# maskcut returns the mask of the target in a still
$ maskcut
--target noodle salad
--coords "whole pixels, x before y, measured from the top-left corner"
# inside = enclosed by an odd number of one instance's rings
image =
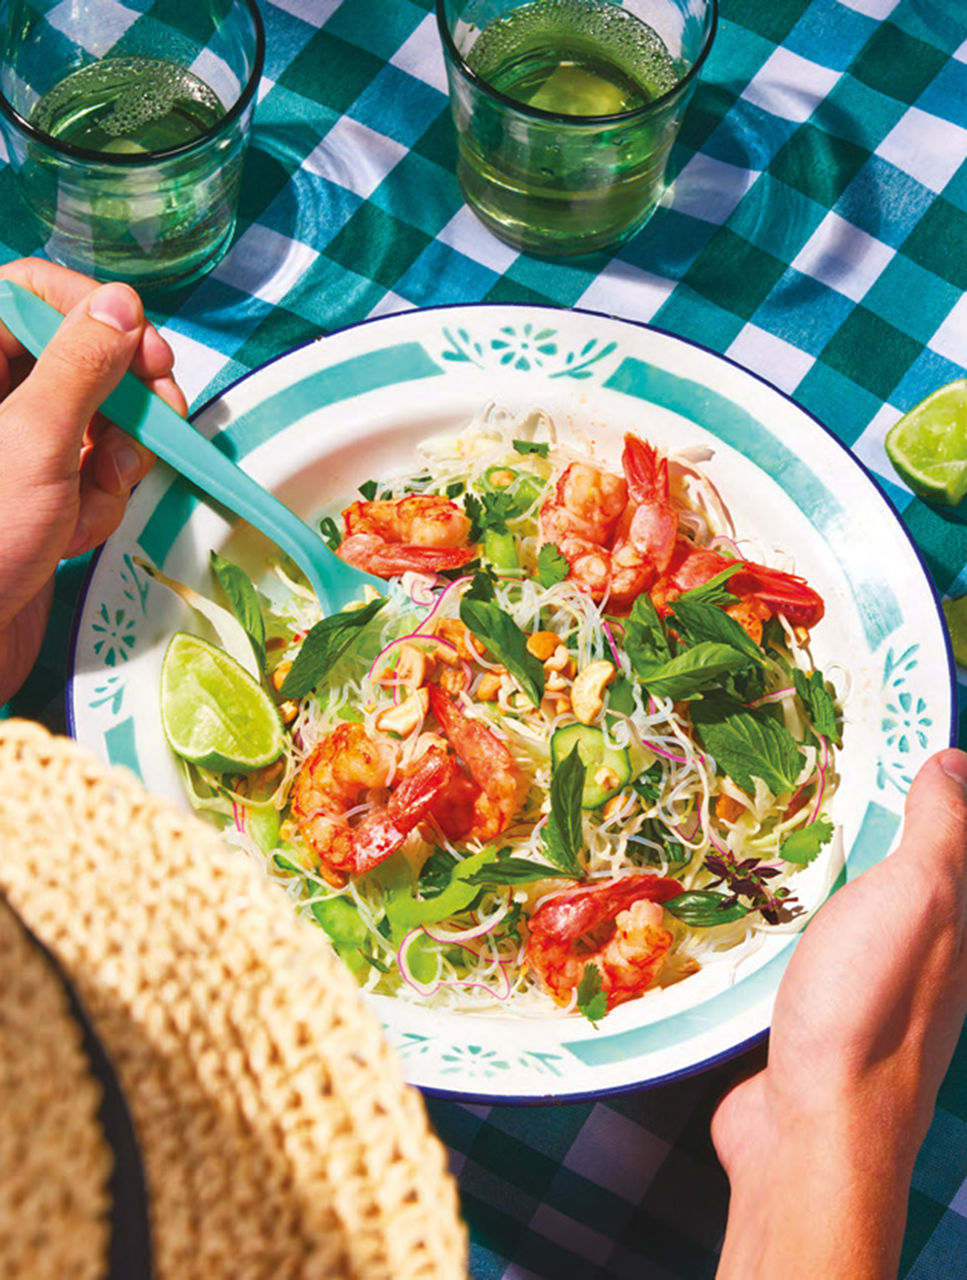
[[[154,573],[209,617],[225,647],[255,674],[246,675],[219,649],[218,658],[265,703],[275,737],[257,762],[187,748],[168,731],[183,760],[190,797],[281,885],[299,911],[321,926],[365,989],[446,1008],[581,1013],[595,1024],[617,1005],[682,980],[805,914],[796,896],[796,874],[830,845],[841,715],[834,688],[810,658],[810,630],[823,618],[823,600],[800,576],[743,556],[726,505],[701,469],[707,450],[665,454],[637,435],[626,435],[619,470],[576,439],[562,440],[543,411],[517,417],[492,406],[460,432],[423,442],[413,473],[363,484],[355,502],[321,522],[322,533],[342,558],[386,580],[385,591],[324,619],[313,594],[279,563],[256,587],[239,568],[213,554],[213,568],[228,609]]]

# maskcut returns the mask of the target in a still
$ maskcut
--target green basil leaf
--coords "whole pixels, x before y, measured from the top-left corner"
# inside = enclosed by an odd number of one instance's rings
[[[784,861],[801,865],[805,865],[811,862],[832,837],[834,829],[833,824],[825,819],[820,819],[791,833],[782,843],[780,849],[780,856]]]
[[[675,622],[675,629],[683,641],[690,647],[704,641],[729,645],[745,654],[754,662],[761,665],[764,661],[764,656],[760,648],[737,621],[716,605],[683,596],[670,605]]]
[[[210,557],[211,566],[226,596],[233,612],[249,638],[261,672],[265,671],[266,651],[266,638],[264,622],[256,590],[248,575],[239,567],[211,550]]]
[[[387,603],[385,599],[377,599],[358,609],[336,613],[315,624],[306,637],[279,692],[282,698],[299,699],[316,687],[331,668],[338,658],[359,633]]]
[[[729,579],[743,567],[742,561],[736,561],[703,583],[682,593],[678,599],[702,602],[709,604],[719,605],[735,603],[739,597],[730,591],[725,585]]]
[[[378,488],[378,481],[371,479],[364,482],[358,486],[358,490],[366,502],[375,500]]]
[[[468,878],[468,882],[480,886],[493,886],[531,882],[547,878],[561,878],[574,879],[571,873],[560,868],[535,862],[524,858],[501,858],[475,872]]]
[[[747,656],[730,645],[703,641],[663,662],[646,663],[642,661],[636,662],[629,648],[629,653],[640,681],[653,696],[668,698],[677,701],[695,699],[710,687],[721,683],[723,678],[749,665]]]
[[[582,803],[586,768],[576,745],[567,757],[553,769],[550,787],[550,810],[546,824],[541,834],[545,855],[549,861],[575,879],[580,879],[584,873],[578,855],[583,846]]]
[[[534,442],[514,439],[512,442],[514,450],[519,454],[523,455],[530,454],[535,454],[543,458],[547,458],[549,451],[549,443],[543,442]]]
[[[629,616],[625,623],[624,647],[636,672],[641,667],[649,667],[671,658],[672,652],[665,627],[648,593],[642,593],[636,600]]]
[[[459,613],[461,620],[497,660],[503,664],[519,683],[525,694],[535,706],[539,706],[544,692],[545,673],[542,664],[526,649],[526,637],[511,617],[493,601],[471,598],[469,591],[461,600]],[[480,576],[474,579],[474,587]]]
[[[335,551],[343,540],[343,536],[333,517],[327,516],[320,520],[319,525],[320,533],[324,540],[331,550]]]
[[[837,713],[834,700],[825,683],[821,672],[815,670],[807,677],[803,670],[793,669],[793,682],[797,693],[816,732],[827,738],[835,745],[840,745],[841,737],[837,721]]]
[[[607,1011],[607,999],[602,987],[601,973],[595,964],[587,963],[577,987],[577,1009],[594,1025],[604,1017]]]
[[[570,569],[568,562],[553,543],[543,543],[539,550],[536,575],[539,582],[547,588],[567,579]]]
[[[754,780],[757,776],[777,795],[793,790],[803,762],[799,744],[780,722],[763,710],[744,707],[739,703],[720,695],[709,695],[694,703],[690,712],[696,736],[701,746],[715,761],[720,771],[737,783],[744,791],[754,792]]]
[[[748,914],[747,908],[740,903],[730,902],[725,895],[709,890],[685,892],[665,901],[662,905],[672,915],[690,927],[710,927],[736,921]]]

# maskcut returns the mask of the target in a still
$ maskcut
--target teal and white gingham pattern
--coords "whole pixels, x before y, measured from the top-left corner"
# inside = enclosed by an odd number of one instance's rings
[[[928,391],[967,372],[967,8],[958,0],[722,0],[717,41],[672,159],[680,180],[644,231],[616,254],[556,265],[518,255],[482,230],[460,200],[432,0],[262,0],[268,45],[233,249],[208,279],[158,304],[150,313],[177,351],[179,379],[196,406],[247,370],[316,335],[398,309],[471,301],[539,302],[587,308],[654,324],[714,349],[765,376],[829,426],[872,472],[910,530],[940,593],[967,592],[967,520],[926,507],[899,482],[882,452],[885,430]],[[695,1280],[713,1276],[726,1214],[727,1186],[708,1139],[709,1114],[734,1072],[760,1060],[750,1058],[648,1093],[556,1108],[468,1107],[430,1100],[431,1115],[452,1151],[472,1236],[475,1280]],[[962,1040],[916,1169],[901,1269],[904,1280],[947,1280],[967,1274],[967,1040]],[[50,635],[38,669],[12,710],[58,723],[67,630],[83,567],[72,563],[61,572]],[[37,251],[6,166],[0,166],[0,258]],[[105,21],[120,26],[147,3],[103,0]]]

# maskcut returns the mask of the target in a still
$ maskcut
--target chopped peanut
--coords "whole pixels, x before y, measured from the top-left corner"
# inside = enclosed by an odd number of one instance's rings
[[[502,679],[502,674],[497,672],[486,672],[482,677],[477,687],[475,695],[479,701],[493,701],[497,699],[500,690]]]
[[[285,679],[291,670],[293,663],[290,661],[284,661],[277,666],[270,675],[270,682],[275,690],[279,691]]]
[[[562,672],[572,663],[566,647],[563,643],[559,643],[556,648],[549,657],[544,660],[543,665],[546,671],[551,671]]]
[[[619,777],[612,768],[603,765],[598,768],[593,776],[593,780],[595,785],[602,790],[609,790],[614,788],[619,782]]]
[[[727,823],[733,823],[746,811],[746,805],[729,794],[722,793],[716,798],[715,809],[716,817]]]
[[[436,623],[434,630],[437,637],[455,648],[460,658],[471,661],[484,653],[484,647],[460,619],[443,618]],[[444,650],[439,657],[452,664],[454,660],[451,651]],[[444,656],[449,652],[449,656]]]
[[[294,721],[298,712],[298,705],[293,699],[287,699],[278,704],[278,711],[283,724],[288,725]]]
[[[567,714],[572,710],[571,700],[566,694],[560,694],[554,700],[553,707],[555,716]]]
[[[627,792],[621,792],[611,797],[605,802],[602,812],[604,820],[608,821],[624,809],[634,798],[632,794]]]
[[[575,716],[581,723],[590,725],[599,717],[604,708],[603,693],[606,686],[615,678],[615,667],[607,660],[599,660],[591,663],[577,674],[574,680],[571,692],[571,701]]]
[[[400,703],[381,712],[375,720],[376,728],[382,731],[395,733],[402,737],[406,737],[415,730],[427,714],[429,703],[428,690],[424,687],[411,694]]]
[[[452,695],[461,694],[467,687],[467,678],[463,669],[455,667],[444,667],[440,672],[437,682],[444,691]]]
[[[426,681],[428,673],[428,666],[427,657],[422,650],[413,645],[404,644],[400,646],[394,674],[396,683],[415,690],[421,687]]]
[[[528,637],[526,643],[527,651],[543,663],[552,656],[562,643],[560,638],[556,633],[544,630],[535,632]]]

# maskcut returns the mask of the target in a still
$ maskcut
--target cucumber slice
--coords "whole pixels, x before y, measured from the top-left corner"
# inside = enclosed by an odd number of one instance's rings
[[[586,775],[582,798],[582,808],[588,810],[597,808],[623,788],[631,779],[632,769],[628,750],[607,745],[602,728],[575,723],[558,729],[551,737],[551,763],[555,767],[567,757],[576,745],[586,768]]]

